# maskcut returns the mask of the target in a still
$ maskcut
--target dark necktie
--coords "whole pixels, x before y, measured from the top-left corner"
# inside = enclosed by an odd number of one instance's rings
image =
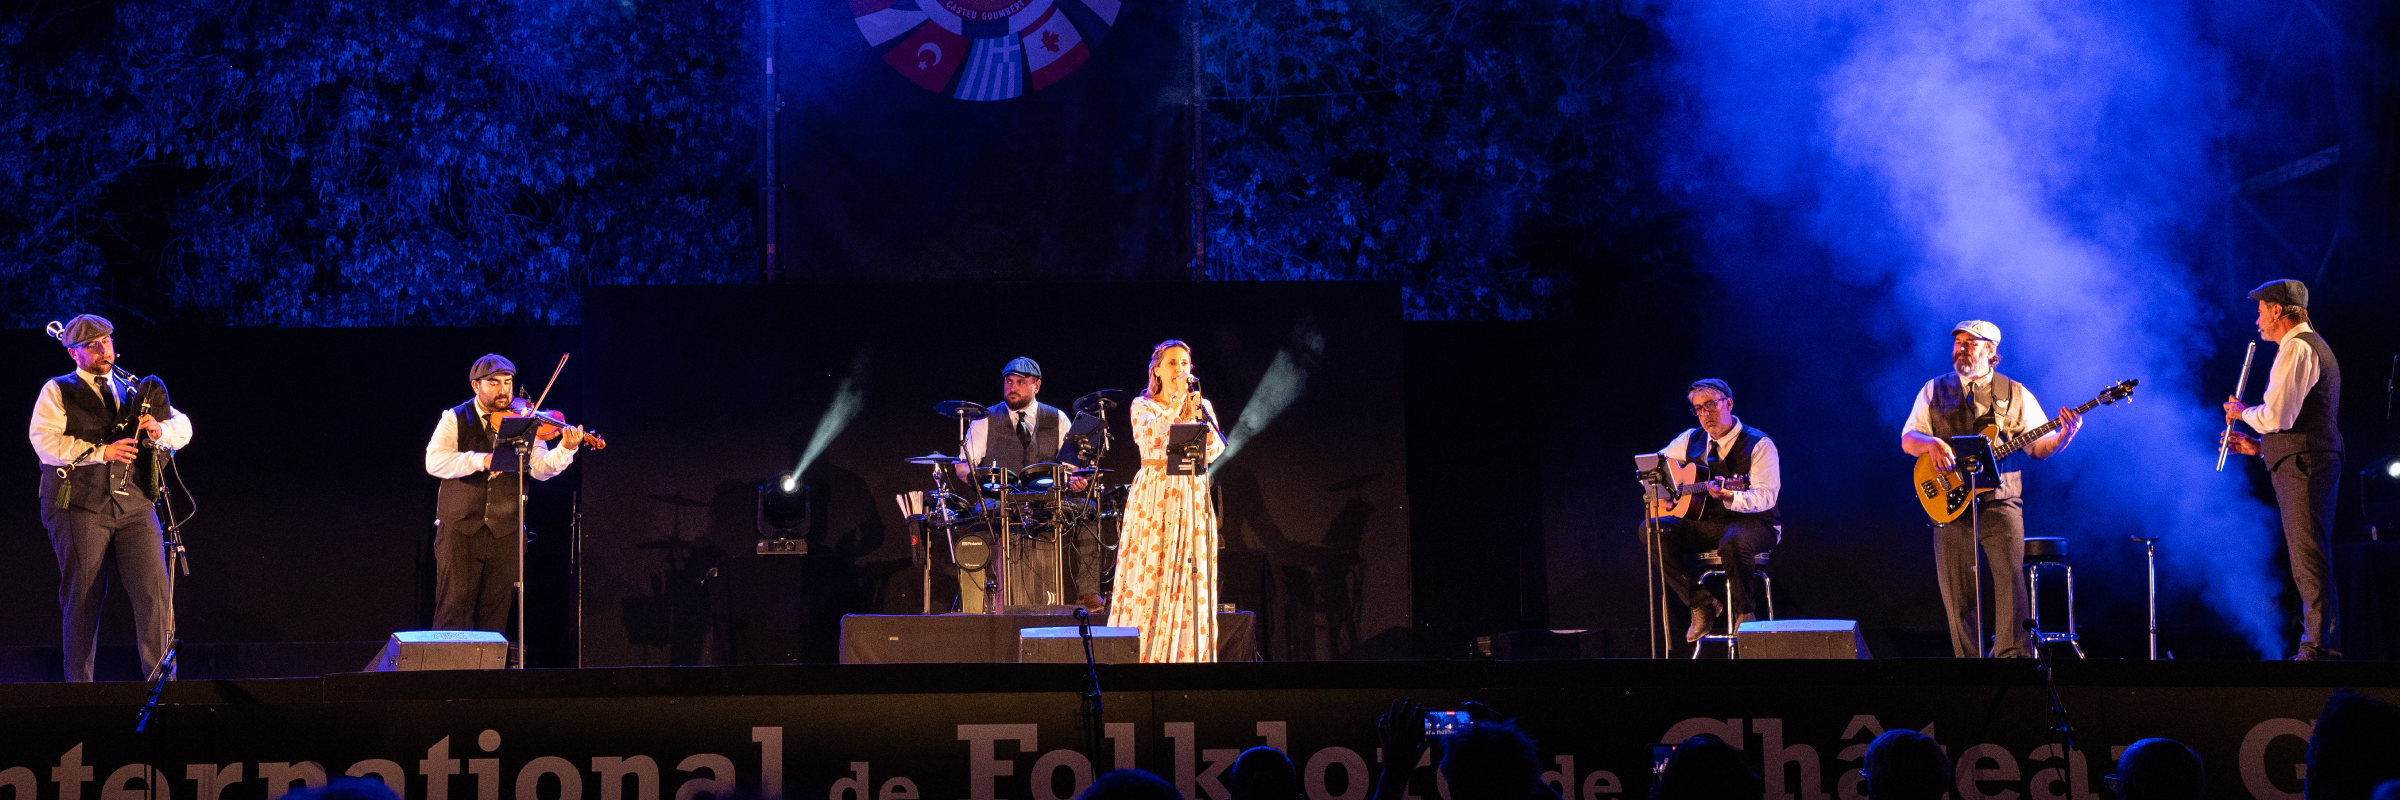
[[[1974,404],[1977,419],[1987,419],[1993,416],[1992,386],[1990,380],[1971,386],[1970,395]]]
[[[105,377],[100,377],[97,382],[97,389],[106,402],[111,420],[118,418],[123,411],[111,381]]]
[[[1025,411],[1018,414],[1017,426],[1020,439],[1026,443],[1031,445],[1032,429],[1032,411]]]

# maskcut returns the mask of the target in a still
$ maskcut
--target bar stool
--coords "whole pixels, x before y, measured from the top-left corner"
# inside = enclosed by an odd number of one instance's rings
[[[1738,612],[1732,610],[1727,602],[1725,633],[1705,633],[1695,641],[1692,657],[1697,660],[1706,644],[1716,642],[1726,645],[1729,658],[1738,659]],[[1775,620],[1772,580],[1766,569],[1771,551],[1762,551],[1753,556],[1753,571],[1763,582],[1766,619]],[[1698,554],[1697,560],[1706,569],[1697,580],[1704,588],[1710,578],[1728,579],[1719,551],[1712,550]]]
[[[2074,586],[2072,565],[2067,562],[2068,553],[2067,540],[2059,537],[2030,537],[2025,539],[2025,571],[2029,589],[2028,600],[2035,626],[2041,630],[2038,645],[2043,646],[2063,642],[2071,646],[2078,658],[2085,658],[2076,631],[2074,607]],[[2066,586],[2067,626],[2064,633],[2056,633],[2040,623],[2041,616],[2039,568],[2043,566],[2053,566],[2063,571]]]

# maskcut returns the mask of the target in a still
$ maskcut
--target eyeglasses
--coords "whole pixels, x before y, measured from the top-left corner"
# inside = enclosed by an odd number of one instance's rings
[[[1698,414],[1712,412],[1718,410],[1720,406],[1720,400],[1713,399],[1690,407],[1694,414]]]

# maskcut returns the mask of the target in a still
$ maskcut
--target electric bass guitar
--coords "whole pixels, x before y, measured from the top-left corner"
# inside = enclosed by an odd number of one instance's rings
[[[1747,475],[1728,476],[1707,480],[1698,479],[1701,466],[1698,462],[1686,462],[1666,467],[1673,484],[1673,497],[1664,497],[1668,490],[1665,484],[1658,485],[1646,504],[1650,517],[1683,516],[1691,510],[1694,495],[1706,494],[1713,488],[1742,492],[1749,488]]]
[[[1915,493],[1924,510],[1937,523],[1947,523],[1961,516],[1971,499],[1966,476],[1955,470],[1945,471],[1936,468],[1934,453],[1919,456],[1914,469]],[[2062,419],[2054,418],[2049,422],[2003,441],[1996,426],[1986,426],[1980,433],[1991,445],[1993,464],[2062,426]],[[2130,398],[2139,380],[2126,380],[2113,385],[2091,400],[2074,409],[2079,416],[2100,405],[2113,404]],[[1998,488],[1996,474],[1987,484],[1976,486],[1974,494],[1991,493]]]

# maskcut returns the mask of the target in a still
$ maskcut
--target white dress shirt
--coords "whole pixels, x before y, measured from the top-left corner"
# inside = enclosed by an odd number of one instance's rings
[[[2321,376],[2318,353],[2315,348],[2296,341],[2299,334],[2313,332],[2313,328],[2306,322],[2294,327],[2277,341],[2278,349],[2261,403],[2246,409],[2240,416],[2242,421],[2261,434],[2284,431],[2293,425],[2305,397]]]
[[[29,438],[41,462],[48,466],[79,466],[102,463],[105,455],[104,448],[94,448],[87,442],[65,434],[65,414],[60,388],[55,381],[45,381],[37,399],[29,426]],[[182,449],[192,438],[192,427],[189,415],[169,406],[175,417],[160,421],[163,433],[158,443],[168,449]],[[103,383],[108,377],[84,372],[78,369],[76,374],[96,397],[101,396]],[[118,395],[121,404],[127,393],[120,388]]]
[[[1762,436],[1753,447],[1750,456],[1749,489],[1732,493],[1732,498],[1723,502],[1728,509],[1737,513],[1759,513],[1775,508],[1780,493],[1780,470],[1778,450],[1771,438]],[[1705,429],[1695,428],[1677,435],[1659,454],[1678,463],[1684,463],[1688,450],[1688,439],[1696,431],[1705,434]],[[1740,436],[1743,428],[1737,416],[1726,434],[1720,438],[1712,438],[1720,458],[1727,457]]]
[[[455,412],[446,410],[442,413],[426,449],[425,461],[427,473],[439,478],[461,478],[491,469],[491,452],[457,451],[458,432]],[[562,447],[554,448],[537,439],[534,443],[535,453],[530,460],[531,475],[538,480],[547,480],[559,474],[572,463],[576,451]]]
[[[990,422],[995,419],[1001,420],[1012,429],[1017,428],[1019,416],[1027,418],[1031,428],[1038,434],[1041,419],[1034,413],[1040,409],[1039,401],[1030,401],[1023,411],[1010,410],[1004,405],[996,406],[994,413],[984,418],[969,423],[965,450],[962,454],[970,465],[980,466],[986,454],[986,433]],[[1057,427],[1058,434],[1055,441],[1038,453],[1039,459],[1028,463],[1047,463],[1064,446],[1070,425],[1062,411]]]

